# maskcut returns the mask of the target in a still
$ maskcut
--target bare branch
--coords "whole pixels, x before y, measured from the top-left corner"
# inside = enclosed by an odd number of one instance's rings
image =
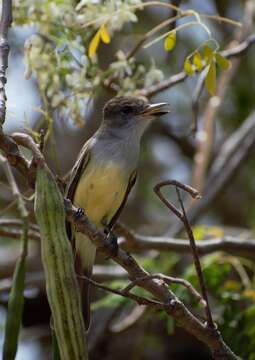
[[[193,259],[198,278],[203,298],[206,304],[205,310],[206,316],[208,322],[208,326],[212,329],[215,329],[215,325],[213,321],[209,303],[206,286],[196,246],[196,244],[191,227],[187,218],[185,209],[180,195],[179,188],[180,188],[186,191],[194,198],[200,198],[199,193],[194,189],[189,186],[185,185],[174,180],[173,181],[169,180],[171,181],[166,181],[159,183],[154,187],[154,191],[160,199],[171,211],[175,213],[178,218],[183,222],[186,232],[189,238],[191,250],[192,250]],[[160,190],[164,186],[168,185],[175,186],[176,188],[178,199],[181,205],[182,212],[176,209],[174,205],[168,201],[166,199],[163,195]]]
[[[238,358],[227,346],[223,341],[218,331],[207,327],[207,324],[203,323],[192,314],[184,305],[163,283],[155,279],[148,279],[139,284],[139,285],[153,295],[158,300],[156,301],[149,299],[150,303],[163,309],[177,320],[179,324],[192,334],[205,343],[211,348],[214,360],[225,359],[223,360],[232,359],[238,360]],[[97,229],[94,225],[90,223],[85,214],[77,219],[77,210],[69,201],[65,201],[65,206],[68,220],[75,224],[77,230],[87,235],[104,254],[112,259],[125,269],[128,273],[131,281],[143,278],[149,275],[135,260],[130,254],[119,248],[118,253],[115,257],[111,250],[111,246],[108,242],[105,234]],[[142,301],[144,300],[134,298],[135,301]]]
[[[205,307],[206,305],[202,297],[192,285],[192,284],[187,281],[187,280],[180,278],[173,277],[164,275],[165,274],[152,274],[143,278],[132,281],[124,290],[124,292],[127,291],[129,292],[132,288],[138,285],[143,281],[150,279],[158,279],[163,281],[169,285],[173,284],[173,283],[182,285],[182,286],[186,287],[199,303]]]
[[[164,309],[165,308],[165,304],[161,302],[144,297],[136,295],[132,293],[131,293],[125,289],[115,289],[104,285],[93,280],[92,279],[85,276],[78,275],[79,279],[80,278],[105,291],[128,298],[134,301],[139,305],[150,305],[155,306],[160,309]]]
[[[12,19],[12,0],[2,0],[2,12],[0,26],[0,125],[4,125],[3,124],[5,120],[6,110],[6,100],[5,85],[7,81],[6,75],[6,71],[8,67],[9,44],[8,41],[8,30],[11,25]]]
[[[13,166],[26,178],[29,166],[29,162],[20,152],[17,143],[9,136],[5,134],[0,130],[0,149],[4,152],[9,163]]]
[[[151,250],[166,251],[171,251],[182,254],[183,253],[191,253],[190,245],[188,240],[171,238],[167,236],[148,236],[136,233],[130,229],[130,233],[126,226],[125,229],[125,235],[122,230],[122,225],[116,225],[114,230],[116,234],[125,238],[121,241],[121,246],[128,251],[137,252],[138,253]],[[199,256],[203,256],[209,254],[219,251],[223,251],[229,254],[236,256],[244,257],[255,260],[255,239],[245,240],[241,240],[234,237],[227,236],[220,238],[214,238],[209,240],[205,240],[196,243]]]

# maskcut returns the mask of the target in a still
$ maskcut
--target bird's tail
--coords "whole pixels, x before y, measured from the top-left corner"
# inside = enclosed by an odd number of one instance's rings
[[[84,276],[89,278],[92,276],[92,272],[95,259],[96,252],[96,248],[95,246],[88,237],[80,233],[75,233],[75,253],[76,251],[75,260],[75,268],[77,275]],[[82,309],[86,330],[88,330],[90,323],[90,283],[82,278],[78,278],[78,281],[81,293]]]

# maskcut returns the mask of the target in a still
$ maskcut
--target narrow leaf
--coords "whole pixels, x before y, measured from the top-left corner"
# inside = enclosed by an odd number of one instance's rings
[[[25,257],[21,256],[16,266],[13,278],[13,282],[11,290],[9,297],[8,306],[8,310],[5,328],[5,335],[3,351],[3,360],[15,360],[18,344],[18,340],[21,323],[23,307],[24,300],[23,293],[24,289],[25,271]]]
[[[194,56],[193,57],[193,63],[199,72],[200,71],[203,69],[203,65],[202,58],[199,52],[195,52]]]
[[[106,25],[102,25],[100,28],[100,33],[102,41],[107,44],[110,43],[110,36],[106,27],[104,26]]]
[[[210,63],[214,55],[214,53],[213,49],[212,49],[207,45],[206,44],[203,48],[204,58],[205,62],[208,64]]]
[[[171,51],[174,47],[176,43],[176,31],[174,30],[170,32],[166,38],[164,44],[164,49],[167,51]]]
[[[212,61],[209,66],[207,75],[206,76],[205,83],[207,90],[211,96],[215,95],[216,91],[216,66],[214,61]]]
[[[100,40],[100,37],[101,27],[96,33],[92,39],[89,45],[88,54],[89,58],[92,58],[95,54],[97,50]]]
[[[224,71],[229,69],[231,65],[231,62],[220,54],[216,52],[215,59],[220,68]]]
[[[190,76],[194,75],[194,70],[189,58],[186,58],[185,62],[184,63],[184,71]]]

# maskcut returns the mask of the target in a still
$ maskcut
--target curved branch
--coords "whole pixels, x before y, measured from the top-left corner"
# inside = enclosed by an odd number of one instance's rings
[[[190,245],[188,240],[180,239],[176,239],[169,237],[146,236],[130,231],[127,236],[127,229],[125,229],[125,236],[121,246],[128,251],[137,252],[148,251],[153,249],[160,251],[172,251],[178,253],[191,253]],[[204,256],[219,251],[223,251],[231,255],[249,258],[255,260],[255,239],[247,240],[240,240],[234,237],[226,236],[227,237],[216,238],[208,240],[204,240],[196,242],[197,250],[200,256]],[[121,236],[123,236],[122,225],[118,224],[115,228],[115,232]]]

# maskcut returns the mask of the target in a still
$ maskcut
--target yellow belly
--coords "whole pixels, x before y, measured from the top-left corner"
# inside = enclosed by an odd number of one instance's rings
[[[129,174],[125,174],[124,169],[116,166],[115,164],[110,162],[96,167],[92,159],[91,159],[85,170],[83,175],[82,175],[77,187],[74,198],[74,204],[79,207],[83,208],[90,220],[98,226],[103,226],[102,222],[108,223],[114,215],[122,203],[127,187],[129,179]]]

